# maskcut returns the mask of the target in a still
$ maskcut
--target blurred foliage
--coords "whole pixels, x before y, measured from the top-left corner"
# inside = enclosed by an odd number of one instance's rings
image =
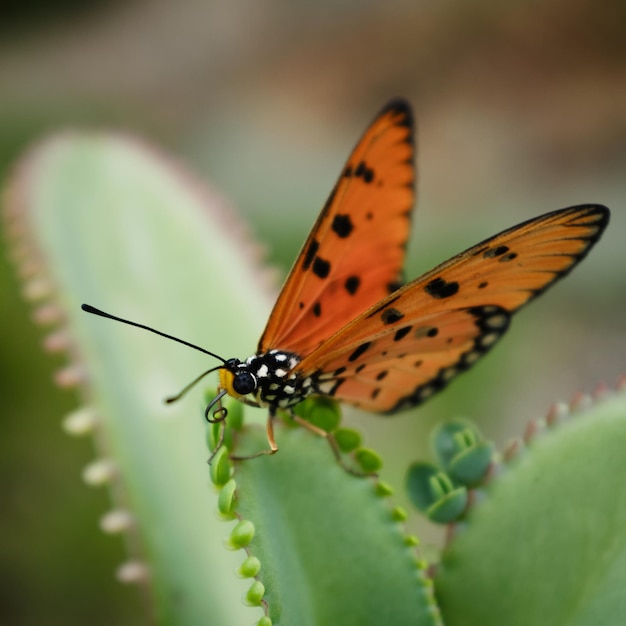
[[[408,460],[424,452],[429,425],[470,405],[489,437],[501,441],[521,427],[498,419],[512,397],[522,398],[515,417],[543,412],[549,401],[615,378],[624,366],[626,339],[621,312],[626,302],[623,249],[626,150],[625,3],[603,0],[494,3],[327,2],[286,4],[275,0],[181,5],[158,0],[83,3],[70,1],[13,3],[3,13],[0,47],[0,175],[27,144],[52,127],[78,125],[123,127],[157,139],[192,161],[235,202],[269,250],[269,258],[284,271],[292,261],[354,141],[384,100],[397,93],[413,99],[419,118],[420,203],[407,273],[410,277],[502,228],[541,212],[591,200],[613,208],[613,220],[601,244],[567,282],[515,320],[511,334],[491,357],[422,411],[389,420],[364,417],[359,422],[378,451],[398,462],[386,470],[397,485]],[[96,520],[106,508],[104,496],[80,485],[79,470],[91,457],[89,445],[63,436],[58,419],[75,405],[71,395],[54,389],[49,378],[60,360],[42,356],[38,347],[42,332],[34,331],[5,258],[0,262],[2,435],[1,477],[4,482],[0,622],[13,624],[136,623],[140,603],[135,592],[115,584],[112,572],[123,556],[122,545],[99,534]]]
[[[122,587],[113,577],[113,572],[124,557],[125,550],[118,538],[104,538],[97,528],[97,520],[108,507],[108,494],[88,488],[79,479],[80,469],[93,458],[92,444],[87,440],[79,442],[68,437],[61,429],[60,418],[76,406],[76,399],[71,393],[58,390],[52,383],[53,370],[61,365],[61,359],[44,355],[40,346],[42,332],[34,332],[29,309],[19,296],[17,284],[4,257],[0,262],[0,284],[2,288],[2,323],[0,327],[0,372],[2,404],[2,436],[0,440],[0,473],[3,485],[3,496],[0,502],[1,529],[0,538],[0,622],[4,624],[45,624],[49,626],[85,623],[106,625],[141,623],[144,613],[135,589]]]
[[[8,36],[13,36],[21,32],[29,33],[36,29],[48,28],[52,25],[65,22],[111,7],[115,0],[91,0],[87,2],[83,0],[56,0],[49,2],[42,0],[4,0],[2,4],[2,20],[0,20],[0,32],[4,32]]]

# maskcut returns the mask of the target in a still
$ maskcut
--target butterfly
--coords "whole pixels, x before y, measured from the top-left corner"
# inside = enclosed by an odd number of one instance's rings
[[[507,331],[512,314],[568,273],[599,239],[609,222],[609,209],[597,204],[582,205],[551,212],[518,224],[456,255],[415,280],[402,285],[402,271],[415,198],[414,121],[410,105],[403,99],[394,99],[384,107],[356,145],[288,275],[259,342],[256,353],[245,359],[224,359],[204,349],[151,328],[103,312],[85,304],[86,311],[144,328],[202,351],[222,361],[221,365],[207,370],[170,401],[175,400],[208,373],[219,371],[219,393],[206,409],[206,417],[216,404],[215,421],[226,417],[219,400],[226,394],[250,405],[268,408],[267,435],[269,448],[251,456],[277,452],[272,423],[278,410],[289,410],[296,420],[318,433],[319,429],[298,418],[291,409],[309,396],[327,396],[371,412],[389,414],[415,407],[436,394],[485,355]]]

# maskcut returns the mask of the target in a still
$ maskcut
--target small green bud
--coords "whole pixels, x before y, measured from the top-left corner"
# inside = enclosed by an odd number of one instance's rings
[[[406,511],[403,507],[395,506],[392,510],[392,519],[395,521],[402,522],[406,521],[408,516]]]
[[[220,513],[225,516],[232,516],[235,507],[236,499],[235,493],[237,485],[235,479],[230,479],[222,488],[219,493],[218,500],[218,509]]]
[[[388,497],[393,495],[394,491],[392,486],[387,483],[383,481],[379,481],[376,485],[376,492],[378,496],[384,497]]]
[[[374,451],[368,448],[358,448],[355,453],[355,459],[365,473],[373,473],[379,471],[383,465],[381,457]]]
[[[226,446],[222,446],[217,452],[213,458],[210,467],[210,476],[213,483],[219,487],[225,485],[230,479],[232,469],[232,465],[229,456],[229,451]]]
[[[352,429],[342,428],[338,428],[334,433],[335,438],[339,447],[342,452],[347,453],[352,452],[360,446],[362,437],[359,432]]]
[[[243,562],[239,569],[239,575],[244,578],[253,578],[257,575],[261,568],[261,563],[259,559],[253,556],[250,556]]]
[[[258,606],[261,602],[265,593],[265,588],[263,584],[259,581],[255,581],[251,586],[247,592],[245,596],[245,602],[250,605],[254,606]]]
[[[248,520],[241,520],[232,531],[229,540],[230,546],[236,549],[242,548],[248,545],[253,539],[255,532],[254,524]]]

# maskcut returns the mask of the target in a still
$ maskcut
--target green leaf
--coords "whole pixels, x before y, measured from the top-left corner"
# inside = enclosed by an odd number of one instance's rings
[[[265,597],[273,623],[315,626],[324,624],[406,626],[439,623],[437,611],[432,602],[429,585],[418,568],[412,541],[407,541],[396,519],[400,516],[379,493],[374,478],[357,478],[349,474],[338,464],[327,441],[301,429],[288,428],[279,421],[275,428],[280,449],[277,454],[235,464],[238,500],[237,513],[244,519],[254,519],[255,533],[247,548],[260,562],[259,580],[264,584]],[[255,427],[244,429],[238,441],[246,453],[267,448],[264,431]]]
[[[623,392],[594,405],[586,415],[577,415],[537,436],[489,487],[483,501],[470,511],[467,525],[444,553],[436,579],[437,594],[447,626],[525,626],[529,625],[622,626],[626,612],[626,499],[624,493],[626,422],[626,396]]]
[[[149,325],[205,347],[228,358],[253,352],[271,301],[260,289],[263,282],[251,262],[251,244],[241,237],[242,227],[225,212],[220,199],[174,164],[140,144],[123,136],[69,133],[40,145],[22,161],[9,183],[6,205],[8,232],[14,233],[12,244],[22,262],[40,269],[25,288],[38,303],[61,306],[66,328],[77,347],[70,350],[73,377],[89,380],[80,393],[94,418],[82,432],[95,431],[101,465],[112,469],[102,475],[109,484],[116,508],[131,510],[135,529],[128,537],[132,558],[147,561],[154,609],[160,623],[228,625],[250,623],[260,612],[242,605],[247,583],[232,577],[243,556],[224,550],[223,541],[230,528],[217,518],[215,496],[208,477],[201,389],[194,389],[180,402],[165,407],[163,400],[216,362],[205,355],[142,331],[86,314],[79,307],[84,302]]]

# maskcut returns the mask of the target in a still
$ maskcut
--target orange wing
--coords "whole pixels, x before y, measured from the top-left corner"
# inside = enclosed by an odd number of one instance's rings
[[[259,343],[259,353],[278,348],[304,356],[310,353],[346,324],[399,286],[414,199],[414,169],[413,118],[410,105],[402,100],[394,100],[383,109],[365,133],[354,150],[290,272]]]
[[[586,205],[556,211],[525,222],[486,240],[449,260],[388,296],[357,317],[299,363],[296,370],[315,379],[321,392],[370,411],[391,412],[417,405],[440,390],[459,373],[467,369],[492,347],[507,329],[511,314],[545,290],[579,263],[602,234],[609,220],[609,209],[599,205]]]

